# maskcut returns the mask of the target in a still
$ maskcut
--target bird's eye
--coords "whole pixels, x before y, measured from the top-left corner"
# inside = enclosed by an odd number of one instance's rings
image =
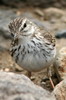
[[[24,24],[24,28],[27,26],[25,22]]]
[[[25,22],[22,28],[20,28],[20,32],[21,31],[25,30],[23,29],[26,28],[27,24]]]

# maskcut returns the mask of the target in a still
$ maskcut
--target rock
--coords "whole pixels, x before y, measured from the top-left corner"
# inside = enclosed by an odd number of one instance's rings
[[[62,30],[58,32],[57,32],[55,36],[55,37],[59,39],[62,38],[66,38],[66,30]]]
[[[0,100],[56,100],[54,95],[52,94],[54,93],[51,93],[44,89],[39,86],[35,85],[33,82],[32,83],[30,79],[25,76],[21,74],[21,75],[9,72],[1,72],[0,70]]]
[[[54,63],[55,72],[56,72],[58,76],[61,80],[66,78],[66,47],[63,47],[60,51],[59,49],[58,55],[57,53],[56,59]]]
[[[37,6],[44,7],[44,8],[52,5],[58,7],[59,7],[59,5],[64,5],[65,7],[66,3],[65,0],[58,0],[60,1],[56,0],[30,0],[30,3],[29,0],[10,0],[10,3],[9,0],[0,0],[0,4],[5,4],[6,6],[17,7],[21,8],[25,6],[27,4],[32,7],[33,6]],[[60,6],[60,7],[61,7],[62,6]]]
[[[0,47],[7,49],[9,49],[9,45],[11,38],[11,36],[8,29],[8,24],[10,23],[11,19],[13,19],[17,16],[14,12],[14,11],[2,9],[0,9]]]
[[[6,47],[2,46],[0,46],[0,52],[6,51],[7,50]]]
[[[57,85],[54,90],[53,92],[54,96],[55,94],[56,100],[66,100],[66,79],[65,79]]]
[[[11,39],[12,38],[8,31],[1,29],[0,30],[0,36],[4,36],[2,37],[6,39]]]
[[[14,0],[12,1],[10,0],[10,3],[9,0],[1,0],[0,3],[3,5],[10,6],[14,8],[15,7],[19,8],[24,7],[24,0]]]
[[[45,16],[44,15],[43,11],[39,9],[35,9],[36,16],[37,15],[41,17]]]
[[[57,1],[55,0],[48,0],[50,1],[46,0],[40,0],[42,1],[38,0],[31,0],[29,3],[29,0],[27,0],[28,4],[34,5],[34,6],[47,7],[51,2],[51,5],[55,3]]]
[[[61,22],[66,24],[66,15],[61,18]]]
[[[31,94],[25,95],[26,94],[17,95],[19,94],[12,96],[14,97],[10,97],[6,100],[35,100]]]
[[[57,19],[61,18],[65,13],[64,11],[57,8],[55,8],[49,7],[51,8],[46,8],[44,11],[44,19],[47,20],[51,20],[52,18],[55,19],[53,18]]]
[[[8,9],[4,10],[6,9],[0,9],[0,30],[2,30],[6,32],[5,34],[9,34],[7,33],[8,29],[8,25],[10,22],[12,20],[17,17],[18,17],[16,13],[15,14],[14,10],[9,10],[11,9],[7,10]]]

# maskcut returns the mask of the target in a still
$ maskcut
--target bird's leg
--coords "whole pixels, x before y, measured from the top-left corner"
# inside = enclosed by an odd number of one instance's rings
[[[48,67],[47,70],[48,77],[52,86],[53,90],[54,88],[54,84],[51,78],[52,74],[51,76],[51,67]]]
[[[30,79],[31,77],[31,72],[29,71],[28,70],[27,75]]]

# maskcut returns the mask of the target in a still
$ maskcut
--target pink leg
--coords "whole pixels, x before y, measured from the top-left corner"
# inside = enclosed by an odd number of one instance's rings
[[[48,77],[50,81],[52,87],[54,90],[54,84],[51,78],[51,66],[50,68],[48,67],[47,69]]]

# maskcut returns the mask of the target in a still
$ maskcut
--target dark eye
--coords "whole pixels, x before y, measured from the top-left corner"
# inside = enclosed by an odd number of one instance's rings
[[[25,22],[24,24],[24,28],[27,26]]]
[[[26,24],[25,22],[23,26],[20,30],[21,31],[25,30],[23,29],[26,28],[27,25]]]

